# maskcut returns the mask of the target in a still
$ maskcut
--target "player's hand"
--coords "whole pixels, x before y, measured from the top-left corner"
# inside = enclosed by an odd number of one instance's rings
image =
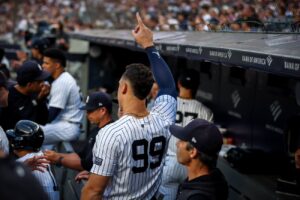
[[[50,150],[46,150],[42,153],[44,153],[45,157],[48,161],[50,161],[51,164],[56,164],[58,161],[60,157],[60,156],[57,152]]]
[[[40,84],[41,90],[38,95],[37,99],[40,100],[48,96],[50,92],[50,84],[45,82],[43,82]]]
[[[300,148],[298,148],[295,153],[295,162],[296,168],[300,169]]]
[[[147,27],[144,24],[139,14],[139,13],[136,14],[137,22],[138,23],[134,30],[132,30],[132,34],[138,44],[144,48],[146,48],[154,45],[153,42],[153,34],[151,30]]]
[[[49,163],[49,161],[45,159],[45,156],[35,156],[33,157],[28,159],[24,162],[32,171],[37,170],[43,172],[44,172],[47,167],[47,166]]]
[[[82,180],[88,180],[89,176],[89,172],[87,171],[82,171],[80,172],[76,175],[75,180],[76,182],[80,182]]]

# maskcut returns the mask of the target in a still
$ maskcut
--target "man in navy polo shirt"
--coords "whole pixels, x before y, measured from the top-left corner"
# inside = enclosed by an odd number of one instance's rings
[[[44,80],[50,76],[50,74],[42,69],[40,65],[34,61],[25,61],[22,65],[17,72],[17,84],[9,88],[8,101],[8,105],[5,109],[6,117],[6,123],[2,126],[5,130],[13,128],[18,121],[22,119],[30,120],[40,124],[45,124],[48,119],[48,109],[46,103],[46,98],[49,93],[50,86],[44,83]]]

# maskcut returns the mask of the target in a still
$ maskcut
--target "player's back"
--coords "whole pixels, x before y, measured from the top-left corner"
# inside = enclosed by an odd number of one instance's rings
[[[214,120],[213,119],[213,114],[211,110],[196,99],[186,99],[178,97],[177,98],[177,105],[176,124],[181,126],[185,126],[191,121],[196,118],[204,119],[210,121]]]
[[[109,199],[151,199],[157,191],[161,181],[162,169],[168,142],[170,136],[169,127],[174,121],[176,101],[173,97],[168,96],[170,100],[168,103],[155,106],[148,116],[141,118],[129,114],[126,114],[114,123],[107,126],[101,130],[97,136],[97,141],[93,149],[94,155],[98,155],[94,160],[94,165],[91,171],[104,176],[112,176],[111,181],[105,191],[104,197],[109,196]],[[101,145],[101,149],[107,149],[103,152],[96,152]],[[113,169],[107,169],[106,166],[114,166]],[[157,98],[162,99],[166,96]],[[102,148],[106,146],[110,148]]]
[[[59,193],[57,184],[54,176],[51,171],[50,166],[49,164],[48,164],[45,170],[45,172],[40,172],[42,171],[35,170],[32,172],[33,174],[37,179],[40,183],[46,193],[47,193],[50,200],[58,200],[59,198]],[[17,159],[17,161],[22,162],[23,162],[26,160],[35,156],[40,156],[45,155],[40,151],[38,152],[29,153],[24,156]]]

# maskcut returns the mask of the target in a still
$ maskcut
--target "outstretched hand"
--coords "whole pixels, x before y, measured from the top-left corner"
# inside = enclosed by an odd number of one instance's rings
[[[37,170],[43,172],[44,172],[44,169],[46,169],[48,164],[49,164],[49,161],[45,159],[45,156],[35,156],[33,157],[28,159],[24,162],[32,171]]]
[[[140,13],[136,13],[137,25],[133,31],[132,29],[132,34],[138,44],[144,48],[146,48],[154,45],[153,42],[153,34],[151,30],[147,27],[146,27],[141,18],[139,14]]]

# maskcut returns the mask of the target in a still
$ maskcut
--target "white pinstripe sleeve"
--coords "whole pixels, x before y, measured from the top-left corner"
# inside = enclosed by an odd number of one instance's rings
[[[101,129],[96,137],[96,141],[94,146],[93,149],[93,165],[91,171],[93,173],[104,176],[112,176],[116,166],[117,166],[117,161],[120,145],[118,145],[118,137],[115,137],[113,133],[114,129],[107,129],[103,128],[105,129]]]
[[[49,106],[52,107],[63,109],[64,109],[67,103],[68,97],[68,96],[70,89],[68,85],[69,84],[58,84],[54,82],[50,92],[50,97]]]

